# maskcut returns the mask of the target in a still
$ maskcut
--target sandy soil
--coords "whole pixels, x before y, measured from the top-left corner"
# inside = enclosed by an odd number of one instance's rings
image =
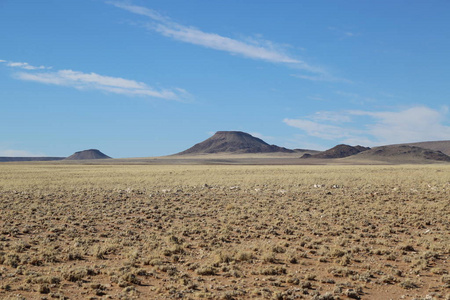
[[[450,170],[448,165],[417,166],[159,166],[9,164],[0,168],[0,299],[431,299],[450,299],[450,218]]]

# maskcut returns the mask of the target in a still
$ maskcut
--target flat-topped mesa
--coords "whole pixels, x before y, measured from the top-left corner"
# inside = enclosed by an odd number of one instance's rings
[[[65,160],[79,160],[98,159],[107,159],[111,158],[100,151],[96,149],[87,149],[89,150],[85,150],[76,152],[72,155],[66,158]]]
[[[197,144],[190,148],[182,152],[178,153],[179,155],[194,154],[228,153],[271,153],[276,152],[293,153],[293,150],[288,149],[274,145],[270,145],[262,140],[247,133],[239,131],[218,131],[211,137],[202,142]]]

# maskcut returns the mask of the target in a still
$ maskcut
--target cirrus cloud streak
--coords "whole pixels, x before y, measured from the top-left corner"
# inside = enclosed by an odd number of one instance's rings
[[[79,89],[93,89],[131,96],[146,96],[171,100],[180,100],[187,92],[179,88],[170,90],[166,89],[158,90],[150,87],[144,83],[117,77],[104,76],[94,73],[86,73],[70,70],[61,70],[56,72],[36,73],[32,73],[20,72],[15,74],[16,78],[21,80],[32,81],[48,84],[73,87]]]
[[[247,38],[235,39],[215,33],[203,31],[192,26],[187,26],[180,24],[161,14],[149,8],[118,1],[106,1],[106,3],[129,12],[149,18],[152,21],[145,24],[145,28],[175,40],[216,50],[226,52],[233,55],[239,55],[246,58],[274,63],[282,64],[292,69],[307,73],[305,74],[293,74],[292,76],[305,80],[317,82],[329,82],[354,83],[350,80],[335,76],[328,70],[321,66],[313,65],[290,54],[285,50],[291,46],[285,44],[283,45],[267,40],[251,38]]]
[[[24,69],[28,71],[17,72],[13,73],[13,77],[19,80],[30,81],[46,84],[71,87],[81,90],[99,90],[111,93],[129,96],[139,96],[181,101],[190,98],[190,94],[185,90],[180,88],[164,89],[156,89],[144,83],[133,80],[116,77],[101,75],[93,72],[87,73],[67,69],[55,71],[37,71],[51,68],[43,66],[38,67],[34,67],[26,63],[16,63],[8,62],[4,60],[0,60],[0,62],[5,64],[10,67]]]
[[[240,55],[247,58],[269,62],[286,64],[293,68],[309,72],[313,74],[321,74],[321,80],[326,80],[329,78],[336,80],[321,67],[313,66],[305,62],[286,53],[285,47],[270,41],[254,40],[256,39],[239,40],[224,36],[214,33],[206,32],[191,26],[186,26],[179,24],[151,9],[145,7],[114,1],[107,1],[106,3],[135,14],[141,15],[150,18],[152,22],[146,25],[147,29],[157,32],[164,36],[183,42],[192,44],[216,50],[227,52],[234,55]]]

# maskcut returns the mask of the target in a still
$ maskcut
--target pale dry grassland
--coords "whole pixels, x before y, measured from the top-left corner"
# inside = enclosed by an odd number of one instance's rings
[[[37,164],[2,164],[0,171],[0,299],[450,299],[450,206],[450,165],[405,166],[141,166]]]

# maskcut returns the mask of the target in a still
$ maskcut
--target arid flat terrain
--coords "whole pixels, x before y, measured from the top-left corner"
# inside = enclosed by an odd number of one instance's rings
[[[8,163],[0,166],[0,299],[450,299],[450,165],[367,165],[277,166],[209,165],[107,165],[103,159],[101,165],[86,165],[67,163]]]

